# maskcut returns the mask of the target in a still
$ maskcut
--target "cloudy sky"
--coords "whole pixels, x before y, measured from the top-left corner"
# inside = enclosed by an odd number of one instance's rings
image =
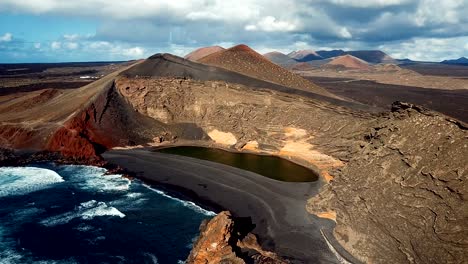
[[[255,0],[75,0],[0,0],[0,63],[117,60],[125,60],[146,57],[157,52],[168,52],[183,55],[197,47],[212,45],[230,46],[243,42],[262,53],[275,50],[286,52],[299,49],[380,49],[397,58],[432,61],[468,56],[468,0]]]

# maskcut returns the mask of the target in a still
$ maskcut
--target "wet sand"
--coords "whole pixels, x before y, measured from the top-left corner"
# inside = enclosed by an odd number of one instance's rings
[[[153,152],[142,149],[132,149],[130,150],[112,150],[103,154],[104,158],[112,163],[119,165],[134,173],[136,177],[180,191],[182,190],[192,198],[205,204],[216,205],[218,209],[226,209],[239,217],[250,217],[255,225],[253,232],[259,237],[260,242],[265,249],[273,250],[281,255],[294,258],[294,263],[341,263],[330,249],[321,232],[325,234],[340,255],[348,259],[353,258],[343,251],[333,238],[332,234],[333,222],[329,220],[321,219],[307,213],[305,208],[307,199],[317,193],[324,182],[320,181],[303,183],[278,181],[247,171],[221,164],[189,157]]]

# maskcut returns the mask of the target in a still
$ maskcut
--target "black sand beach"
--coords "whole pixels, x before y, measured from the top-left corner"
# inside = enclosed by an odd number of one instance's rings
[[[294,263],[342,263],[332,251],[321,233],[322,230],[340,255],[348,259],[352,259],[350,255],[343,251],[336,242],[331,234],[334,222],[318,218],[307,213],[305,208],[307,199],[316,194],[323,183],[320,181],[303,183],[281,182],[247,171],[208,161],[162,153],[157,153],[141,149],[130,150],[112,150],[103,154],[104,158],[110,162],[121,166],[136,174],[136,177],[152,182],[175,187],[179,190],[188,190],[193,197],[216,205],[223,209],[229,210],[237,217],[250,217],[255,225],[253,232],[259,236],[260,242],[264,248],[275,251],[281,255],[294,258]]]

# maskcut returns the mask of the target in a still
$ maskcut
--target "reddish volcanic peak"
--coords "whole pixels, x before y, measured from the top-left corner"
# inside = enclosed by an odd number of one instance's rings
[[[202,58],[219,51],[225,50],[225,49],[219,46],[212,46],[208,47],[203,47],[195,50],[185,56],[184,58],[193,61],[197,61]]]
[[[355,57],[351,55],[343,55],[345,56],[340,56],[335,58],[327,64],[330,65],[337,65],[342,66],[346,68],[359,69],[364,70],[368,70],[369,68],[369,64],[365,61]]]
[[[237,45],[228,49],[228,50],[233,51],[240,51],[253,52],[257,53],[255,51],[248,46],[244,44],[240,44],[238,45]]]
[[[240,73],[245,75],[291,88],[308,91],[331,97],[336,97],[324,89],[301,77],[270,61],[266,58],[249,47],[242,44],[225,50],[214,53],[199,60],[199,62],[206,64],[223,68]]]

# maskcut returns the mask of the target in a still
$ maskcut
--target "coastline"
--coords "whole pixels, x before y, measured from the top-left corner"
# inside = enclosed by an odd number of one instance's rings
[[[81,159],[67,158],[57,153],[51,152],[30,152],[26,153],[6,152],[1,161],[0,166],[23,166],[30,163],[41,162],[53,162],[59,164],[87,165],[105,168],[108,174],[120,174],[124,177],[131,179],[136,178],[149,186],[161,191],[174,198],[193,203],[203,209],[217,214],[222,211],[231,211],[235,217],[248,217],[256,226],[252,231],[258,238],[260,245],[266,250],[273,251],[294,263],[360,263],[342,247],[333,235],[334,221],[317,217],[307,212],[305,208],[308,199],[318,193],[320,189],[326,182],[322,176],[316,182],[282,182],[251,172],[206,160],[152,151],[158,147],[153,146],[144,148],[120,148],[108,151],[102,154],[103,159]],[[239,152],[232,148],[228,149],[218,145],[218,149],[234,152]],[[258,153],[250,151],[241,151],[254,154],[268,155],[268,153]],[[213,144],[203,144],[204,147],[213,147]],[[162,144],[166,147],[172,147],[174,144]],[[220,177],[214,179],[213,173]],[[201,144],[192,144],[197,147]]]
[[[291,183],[278,181],[247,171],[217,163],[188,157],[154,152],[144,149],[128,149],[110,150],[102,155],[108,162],[128,170],[134,176],[178,198],[195,202],[207,209],[218,213],[223,210],[228,210],[238,217],[250,217],[255,227],[252,232],[258,236],[261,246],[267,250],[273,251],[295,263],[341,263],[334,250],[330,249],[330,243],[340,256],[355,261],[334,239],[330,242],[324,238],[323,233],[331,234],[335,223],[330,220],[322,219],[308,213],[305,208],[308,198],[315,195],[324,184],[323,180],[304,183]]]

